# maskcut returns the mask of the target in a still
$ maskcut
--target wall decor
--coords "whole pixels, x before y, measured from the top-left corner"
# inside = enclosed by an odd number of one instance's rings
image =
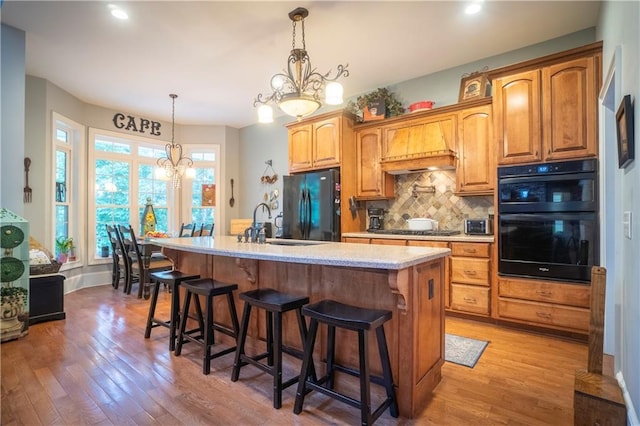
[[[630,95],[625,95],[620,105],[616,114],[617,141],[619,168],[625,168],[634,158],[634,128],[633,117],[634,119],[633,107]]]
[[[113,117],[112,122],[117,129],[122,129],[135,132],[144,133],[148,130],[151,135],[160,136],[161,123],[143,118],[136,119],[136,118],[130,115],[125,115],[122,113],[116,113]]]
[[[201,195],[202,193],[202,198],[201,205],[204,207],[214,206],[217,204],[215,203],[216,189],[215,184],[202,184]]]
[[[486,97],[486,96],[490,95],[491,87],[486,74],[486,68],[481,71],[476,71],[469,74],[463,74],[460,85],[459,102]]]

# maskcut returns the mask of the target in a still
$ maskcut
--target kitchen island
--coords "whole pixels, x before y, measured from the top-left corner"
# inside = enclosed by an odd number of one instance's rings
[[[221,281],[238,284],[240,292],[266,287],[293,294],[309,296],[311,303],[324,299],[334,299],[345,303],[376,309],[387,309],[393,312],[393,318],[385,324],[385,329],[401,416],[412,419],[424,409],[432,391],[441,379],[441,368],[444,362],[444,263],[450,249],[419,247],[383,247],[358,244],[287,240],[269,240],[269,244],[238,242],[236,237],[218,236],[209,237],[153,239],[174,260],[177,268],[184,272],[195,273]],[[338,330],[337,339],[340,343],[336,356],[341,363],[357,367],[358,362],[356,334]],[[296,321],[292,316],[284,325],[283,341],[286,345],[301,348]],[[263,315],[252,317],[249,336],[263,339],[267,333]],[[229,316],[222,302],[215,305],[217,321],[227,324]],[[381,374],[376,346],[371,344],[372,373]],[[316,358],[321,361],[327,344],[323,335],[316,348]],[[242,306],[236,297],[237,309],[241,312]],[[339,379],[335,386],[341,387]]]

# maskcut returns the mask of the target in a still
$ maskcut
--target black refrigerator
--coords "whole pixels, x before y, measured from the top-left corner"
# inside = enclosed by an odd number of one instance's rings
[[[305,240],[340,241],[340,183],[339,170],[330,169],[325,171],[311,172],[283,177],[283,238]]]

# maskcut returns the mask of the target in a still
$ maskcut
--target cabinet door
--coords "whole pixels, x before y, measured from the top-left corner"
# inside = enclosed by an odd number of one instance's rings
[[[289,146],[289,171],[292,172],[312,169],[312,124],[304,124],[290,129],[289,132],[288,142]]]
[[[340,150],[340,143],[341,125],[340,117],[335,117],[319,121],[313,124],[313,140],[312,145],[313,149],[312,156],[312,164],[315,169],[337,166],[339,168],[341,159]]]
[[[596,61],[595,57],[591,56],[545,67],[542,72],[543,116],[543,136],[546,160],[571,159],[578,157],[593,156],[597,155],[597,116]]]
[[[458,148],[459,162],[457,172],[458,191],[462,194],[492,193],[495,186],[495,164],[493,146],[493,125],[491,115],[491,105],[473,108],[458,113]]]
[[[373,128],[356,132],[356,196],[360,198],[372,199],[389,198],[393,198],[394,194],[393,184],[394,184],[393,176],[386,173],[381,170],[380,162],[381,158],[381,128]]]
[[[542,159],[541,114],[540,70],[534,70],[494,80],[494,118],[496,139],[498,146],[498,164],[504,164],[534,162]]]

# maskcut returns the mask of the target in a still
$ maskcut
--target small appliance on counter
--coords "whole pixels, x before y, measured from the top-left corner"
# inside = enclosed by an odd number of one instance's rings
[[[367,208],[367,212],[369,219],[369,225],[368,230],[379,230],[383,229],[383,225],[384,209],[380,208]]]
[[[464,233],[468,235],[493,235],[493,222],[492,218],[484,218],[482,219],[465,219],[464,224]]]

